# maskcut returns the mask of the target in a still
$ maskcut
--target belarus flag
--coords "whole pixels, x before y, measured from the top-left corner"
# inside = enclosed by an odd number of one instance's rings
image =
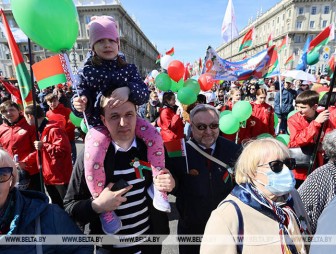
[[[177,157],[186,156],[186,151],[184,139],[179,139],[177,140],[173,140],[168,142],[164,142],[164,145],[167,151],[169,157]]]

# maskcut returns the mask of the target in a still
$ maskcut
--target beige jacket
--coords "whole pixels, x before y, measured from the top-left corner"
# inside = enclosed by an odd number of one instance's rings
[[[279,226],[278,222],[266,216],[253,208],[249,206],[230,194],[225,200],[233,200],[239,207],[242,214],[244,226],[244,235],[243,254],[251,253],[252,254],[266,254],[270,253],[275,254],[282,254],[279,232]],[[231,204],[226,202],[213,211],[207,223],[201,246],[200,253],[203,254],[223,254],[228,253],[232,254],[237,253],[236,242],[237,242],[238,226],[238,217],[235,207]],[[301,200],[296,190],[291,193],[294,200],[294,210],[299,219],[305,223],[310,231],[309,220]]]

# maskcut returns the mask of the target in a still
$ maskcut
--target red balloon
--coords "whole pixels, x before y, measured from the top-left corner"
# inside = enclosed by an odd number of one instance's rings
[[[214,81],[211,75],[206,73],[205,73],[201,75],[200,76],[198,80],[198,81],[200,85],[201,90],[203,91],[207,91],[211,89],[213,87]]]
[[[183,79],[184,73],[184,65],[181,61],[177,60],[173,60],[168,66],[168,69],[167,69],[169,77],[176,82],[178,82],[182,77]]]

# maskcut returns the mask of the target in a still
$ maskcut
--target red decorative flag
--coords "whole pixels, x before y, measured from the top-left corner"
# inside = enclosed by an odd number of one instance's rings
[[[166,55],[170,55],[173,56],[174,54],[174,47],[171,48],[171,49],[166,52]]]
[[[273,46],[274,42],[273,44],[273,40],[272,33],[271,33],[268,38],[267,43],[267,48]]]
[[[164,142],[164,145],[167,151],[169,157],[177,157],[186,156],[186,152],[184,139],[179,139],[177,140],[170,141],[168,142]]]
[[[201,72],[202,68],[202,60],[203,59],[199,58],[199,69]]]
[[[64,54],[59,54],[54,56],[50,57],[32,65],[34,75],[40,89],[44,89],[51,86],[66,82],[70,80],[70,69],[67,65]]]
[[[239,52],[246,48],[250,47],[252,44],[254,36],[254,27],[252,27],[245,35],[240,46],[239,51]]]
[[[21,53],[8,24],[7,20],[3,11],[4,10],[0,10],[0,13],[2,17],[2,21],[4,28],[6,37],[7,37],[9,47],[11,54],[13,65],[15,68],[16,75],[23,104],[24,107],[28,105],[33,103],[32,89],[31,78],[29,74]]]
[[[160,62],[161,56],[161,55],[160,53],[157,57],[156,62],[156,64]]]
[[[335,55],[333,54],[329,60],[328,63],[328,73],[331,78],[332,78],[335,68]]]
[[[286,66],[287,65],[293,62],[294,62],[294,55],[292,54],[293,55],[289,56],[287,60],[286,60],[284,65]]]
[[[309,55],[320,50],[320,48],[327,44],[329,41],[334,39],[334,26],[335,25],[331,24],[317,35],[310,43],[308,49],[308,56],[307,56],[309,59]]]
[[[19,89],[10,83],[2,80],[0,80],[0,81],[4,87],[12,96],[12,101],[13,101],[18,104],[22,105],[23,104],[22,101],[20,91]]]
[[[286,35],[283,39],[278,47],[278,52],[280,53],[283,49],[287,47],[288,43],[288,35]]]

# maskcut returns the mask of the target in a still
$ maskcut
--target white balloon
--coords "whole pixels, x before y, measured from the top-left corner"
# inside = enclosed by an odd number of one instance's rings
[[[173,57],[170,55],[167,55],[163,56],[160,60],[160,62],[161,68],[168,70],[167,69],[169,65],[173,60]]]
[[[151,75],[155,80],[156,76],[160,73],[156,70],[152,70]]]

